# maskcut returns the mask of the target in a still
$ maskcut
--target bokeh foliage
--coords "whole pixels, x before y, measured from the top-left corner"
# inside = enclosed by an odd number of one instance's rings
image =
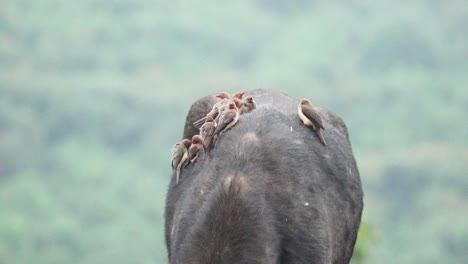
[[[190,105],[197,98],[213,92],[242,90],[263,87],[280,89],[296,97],[308,97],[316,104],[333,110],[347,122],[365,190],[365,219],[354,263],[462,263],[466,258],[468,206],[467,202],[468,114],[468,56],[467,1],[307,1],[303,0],[205,1],[92,0],[72,1],[42,0],[3,1],[0,5],[0,263],[166,263],[163,235],[163,211],[166,188],[170,176],[169,153],[171,147],[181,136],[185,116]]]

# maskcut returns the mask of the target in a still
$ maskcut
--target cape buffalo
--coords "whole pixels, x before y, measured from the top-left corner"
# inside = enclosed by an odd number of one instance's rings
[[[328,146],[321,143],[316,133],[301,123],[297,111],[299,100],[274,90],[253,90],[245,95],[254,97],[258,108],[241,116],[237,124],[229,130],[222,134],[208,156],[201,154],[196,163],[190,164],[181,170],[179,184],[173,176],[166,197],[165,228],[166,243],[170,263],[188,264],[249,263],[349,263],[353,251],[360,222],[363,205],[363,195],[360,178],[349,140],[346,126],[338,116],[322,108],[317,108],[323,120],[324,132]],[[207,96],[194,103],[188,113],[183,138],[190,138],[199,131],[191,124],[205,115],[216,101],[215,96]]]

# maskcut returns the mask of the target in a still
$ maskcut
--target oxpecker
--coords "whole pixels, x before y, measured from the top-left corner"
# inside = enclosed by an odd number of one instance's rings
[[[322,130],[324,130],[321,117],[311,102],[307,99],[303,98],[298,106],[298,112],[299,116],[302,121],[306,126],[311,127],[315,130],[323,144],[327,146],[327,143],[323,135]]]
[[[220,114],[216,129],[214,133],[214,135],[218,135],[218,136],[236,124],[239,118],[239,112],[235,102],[230,102],[227,109],[222,113]]]
[[[188,139],[183,139],[183,140],[175,144],[171,152],[171,162],[173,170],[176,171],[176,184],[178,184],[180,174],[180,170],[187,164],[188,160],[188,149],[191,145],[191,141]]]
[[[216,120],[219,115],[227,106],[230,100],[231,99],[235,99],[242,100],[242,98],[245,93],[246,92],[238,92],[232,95],[228,93],[224,92],[222,92],[214,96],[222,100],[213,105],[213,106],[211,111],[204,117],[194,122],[193,125],[198,128],[201,127],[206,120],[207,116],[212,116],[212,118]]]
[[[190,162],[190,163],[194,163],[200,154],[200,153],[203,148],[203,138],[199,135],[194,135],[192,138],[192,144],[190,147],[188,151],[188,155]]]
[[[200,135],[203,139],[203,144],[205,151],[208,155],[211,148],[211,146],[214,140],[214,133],[216,129],[216,124],[211,116],[207,116],[206,122],[204,123],[200,129]]]

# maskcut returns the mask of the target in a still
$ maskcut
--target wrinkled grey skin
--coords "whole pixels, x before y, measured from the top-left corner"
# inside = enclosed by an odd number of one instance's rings
[[[254,90],[244,96],[252,96],[257,103],[257,109],[240,117],[236,125],[221,136],[211,152],[211,159],[205,155],[200,157],[197,163],[187,166],[181,173],[178,186],[173,176],[167,193],[165,219],[167,247],[170,263],[187,263],[200,264],[213,263],[349,263],[359,227],[363,205],[363,194],[359,175],[344,122],[334,114],[322,108],[318,109],[323,118],[324,134],[329,145],[324,146],[313,131],[302,124],[297,113],[298,100],[275,90]],[[206,114],[217,100],[214,96],[207,96],[194,103],[187,117],[183,138],[190,138],[198,132],[191,124]]]

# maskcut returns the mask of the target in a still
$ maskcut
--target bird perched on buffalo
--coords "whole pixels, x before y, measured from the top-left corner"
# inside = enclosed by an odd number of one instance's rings
[[[249,97],[245,98],[245,99],[242,103],[239,110],[241,115],[242,114],[248,113],[255,109],[256,109],[256,103],[250,95]]]
[[[191,145],[191,141],[188,139],[183,139],[183,140],[175,144],[171,152],[171,162],[172,168],[176,173],[176,184],[178,184],[179,178],[180,173],[181,169],[187,165],[189,161],[188,158],[188,150]]]
[[[190,163],[194,163],[200,154],[200,153],[203,149],[203,138],[199,135],[194,135],[192,138],[192,143],[189,149],[188,150],[188,157],[190,161]]]
[[[231,96],[230,98],[232,99],[236,98],[237,99],[242,100],[242,99],[246,92],[244,91],[242,92],[238,92]]]
[[[238,110],[240,110],[241,104],[242,106],[242,101],[239,99],[235,97],[231,99],[228,104],[223,105],[219,108],[219,112],[218,116],[214,119],[215,123],[218,123],[220,118],[225,111],[229,108],[229,103],[234,103]],[[239,113],[240,115],[240,112]]]
[[[208,155],[212,145],[212,143],[214,140],[214,133],[216,129],[216,124],[211,116],[207,116],[207,118],[205,122],[200,129],[200,135],[203,139],[203,144],[205,151]]]
[[[228,107],[224,112],[220,114],[216,129],[214,133],[214,135],[219,137],[222,133],[230,128],[236,124],[239,118],[239,112],[235,102],[229,102]]]
[[[214,96],[222,100],[213,105],[213,106],[211,111],[204,117],[194,122],[193,125],[198,128],[201,127],[206,120],[207,116],[211,116],[215,121],[218,116],[219,116],[219,113],[223,111],[226,107],[231,99],[235,99],[242,100],[243,96],[246,92],[238,92],[232,95],[228,93],[224,92],[222,92]]]
[[[244,94],[245,96],[245,91],[242,92],[238,92],[234,94],[231,95],[231,94],[224,92],[217,94],[216,97],[222,99],[232,99],[236,98],[242,100]]]
[[[313,105],[308,99],[302,98],[298,107],[298,112],[299,116],[302,121],[306,126],[311,127],[315,130],[323,144],[327,146],[327,143],[322,132],[324,129],[322,122],[322,119],[318,112]]]

